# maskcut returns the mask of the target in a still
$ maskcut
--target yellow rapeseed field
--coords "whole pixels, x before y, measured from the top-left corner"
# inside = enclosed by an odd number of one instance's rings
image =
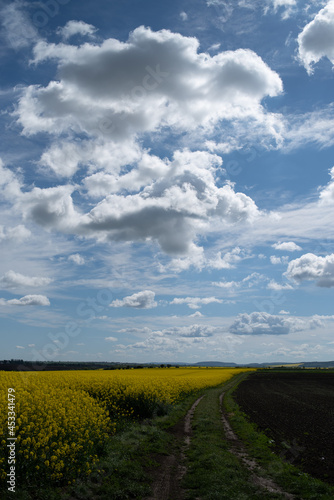
[[[8,471],[8,439],[9,435],[8,420],[8,388],[15,397],[15,408],[11,407],[15,414],[15,423],[16,467],[20,475],[28,483],[33,484],[38,477],[61,483],[73,481],[76,477],[89,475],[99,455],[108,436],[113,434],[126,421],[150,417],[161,414],[171,405],[175,404],[187,395],[208,387],[220,384],[246,369],[212,368],[164,368],[121,370],[38,372],[0,372],[0,479],[5,482]]]

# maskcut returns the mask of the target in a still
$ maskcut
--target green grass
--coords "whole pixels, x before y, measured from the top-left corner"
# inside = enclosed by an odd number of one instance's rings
[[[196,409],[193,422],[193,435],[191,445],[187,454],[188,460],[188,472],[185,477],[183,486],[187,489],[186,498],[190,500],[200,498],[204,500],[231,500],[266,499],[281,499],[282,495],[271,494],[259,489],[250,483],[250,473],[241,465],[236,457],[229,452],[224,435],[219,406],[219,396],[222,391],[222,387],[206,390],[206,395]]]

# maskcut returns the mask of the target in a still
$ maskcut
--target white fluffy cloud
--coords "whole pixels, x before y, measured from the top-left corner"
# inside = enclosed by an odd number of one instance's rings
[[[327,186],[321,190],[320,195],[320,203],[323,204],[327,205],[334,204],[334,168],[333,166],[330,170],[331,182],[329,182]]]
[[[209,263],[209,267],[216,269],[231,269],[235,268],[236,264],[242,260],[249,257],[246,252],[239,247],[235,247],[230,251],[224,254],[219,251],[215,258],[211,259]]]
[[[0,279],[0,287],[4,289],[8,289],[22,287],[42,287],[48,285],[52,281],[50,278],[25,276],[12,270],[10,270],[3,275]]]
[[[20,210],[24,218],[32,221],[46,229],[55,229],[66,232],[74,231],[75,226],[79,221],[79,214],[76,210],[73,203],[72,194],[75,188],[69,185],[53,187],[43,189],[35,187],[30,191],[20,193],[17,197],[16,207]]]
[[[95,27],[82,21],[70,20],[72,21],[68,21],[64,27],[58,29],[58,34],[60,34],[64,40],[68,40],[71,36],[78,35],[85,36],[87,35],[92,36],[97,31]]]
[[[298,36],[299,52],[299,57],[309,74],[313,73],[313,64],[318,62],[321,58],[326,57],[334,64],[334,0],[330,0],[324,8],[320,10],[313,20],[305,26],[303,30]]]
[[[184,298],[174,298],[172,302],[169,303],[172,304],[179,305],[186,304],[189,308],[193,309],[197,309],[201,307],[202,305],[206,305],[212,303],[222,303],[223,301],[214,297],[198,298],[200,297],[186,297]]]
[[[59,177],[70,178],[81,169],[82,185],[65,184],[43,189],[38,187],[22,192],[12,178],[7,181],[15,191],[16,206],[27,220],[35,222],[46,229],[104,241],[144,241],[157,243],[164,252],[176,256],[185,256],[199,267],[206,265],[217,269],[230,268],[241,257],[235,254],[205,261],[201,247],[196,247],[197,236],[223,224],[235,224],[253,222],[259,214],[257,206],[249,196],[236,191],[230,182],[218,188],[215,175],[223,162],[216,154],[200,151],[177,150],[170,159],[161,159],[141,147],[139,137],[146,132],[212,131],[222,121],[263,123],[268,115],[260,103],[264,97],[278,95],[282,90],[282,80],[252,50],[225,51],[213,56],[199,52],[199,40],[165,30],[154,32],[150,28],[139,27],[131,33],[127,42],[109,39],[100,44],[87,43],[80,46],[39,42],[34,49],[34,64],[52,60],[57,64],[57,79],[44,86],[33,85],[24,89],[17,110],[17,118],[27,136],[46,131],[55,139],[40,158],[40,166],[49,169]],[[67,37],[76,33],[91,32],[93,28],[71,21],[60,33]],[[87,213],[83,213],[80,203],[87,199],[100,201],[86,206],[94,207]],[[189,268],[189,262],[175,261],[175,268]],[[76,133],[85,135],[85,139],[72,139]]]
[[[199,40],[165,30],[156,32],[142,26],[131,33],[127,42],[121,42],[115,39],[105,40],[101,45],[85,44],[79,47],[63,44],[50,44],[41,41],[34,48],[34,60],[36,64],[49,59],[57,60],[59,80],[50,82],[47,87],[33,86],[28,87],[21,98],[18,111],[19,121],[27,135],[43,131],[61,134],[70,129],[91,134],[95,136],[106,135],[117,142],[138,133],[152,131],[162,127],[170,126],[183,130],[195,129],[199,125],[209,127],[221,119],[262,118],[264,112],[259,102],[266,96],[275,96],[282,92],[282,83],[278,75],[267,66],[253,51],[246,49],[222,52],[212,57],[205,53],[198,53]]]
[[[130,296],[125,297],[121,300],[118,299],[113,301],[110,305],[110,307],[127,307],[139,309],[148,309],[153,308],[157,306],[157,304],[154,299],[155,299],[155,293],[149,290],[145,290],[134,294]]]
[[[254,312],[250,314],[245,313],[239,314],[231,326],[229,330],[233,334],[252,335],[266,334],[275,335],[285,334],[289,333],[289,328],[286,324],[284,318],[263,312]]]
[[[334,254],[328,255],[324,257],[318,256],[311,253],[308,253],[290,262],[285,275],[289,278],[299,282],[307,280],[315,280],[317,285],[321,287],[325,287],[329,288],[334,286]]]
[[[207,325],[191,324],[193,325],[169,327],[161,330],[152,330],[147,328],[138,330],[138,333],[144,333],[148,336],[144,340],[128,345],[117,345],[120,351],[127,351],[131,350],[149,352],[160,352],[171,353],[182,352],[194,346],[198,348],[207,347],[212,341],[216,347],[216,343],[212,339],[216,333],[221,333],[221,329],[214,326]],[[229,339],[230,346],[239,340],[237,339]],[[219,342],[224,342],[223,335]],[[226,338],[230,337],[226,334]]]
[[[41,166],[47,167],[55,174],[59,177],[67,178],[71,178],[80,168],[87,169],[91,177],[87,177],[87,189],[91,197],[105,195],[118,189],[129,187],[117,183],[121,168],[126,165],[131,165],[137,162],[145,162],[145,153],[142,152],[138,144],[136,144],[134,139],[128,138],[127,143],[118,143],[101,138],[94,140],[83,140],[79,141],[63,140],[55,140],[49,148],[43,153],[39,162]],[[94,172],[103,170],[105,178],[95,181]],[[99,182],[102,192],[98,191],[94,193],[94,181]],[[112,175],[114,189],[110,189],[108,178],[106,174]]]
[[[77,253],[78,254],[73,254],[68,257],[68,259],[69,261],[74,263],[78,265],[83,265],[85,263],[85,259],[81,255]]]
[[[287,263],[289,258],[286,256],[278,257],[273,255],[271,256],[270,257],[270,262],[274,265],[278,265],[283,263]]]
[[[266,334],[271,335],[284,335],[293,332],[301,331],[307,329],[313,329],[318,326],[324,326],[320,324],[318,316],[307,318],[290,317],[274,315],[264,312],[254,312],[250,314],[245,313],[239,314],[229,329],[231,333],[239,335],[262,335]]]
[[[160,334],[175,337],[189,337],[193,338],[204,337],[211,337],[217,331],[217,327],[210,326],[206,325],[201,325],[196,324],[187,326],[179,327],[173,327],[162,330]]]
[[[302,250],[300,246],[291,241],[287,241],[289,242],[279,242],[272,245],[273,248],[277,250],[287,251],[291,251],[290,252]]]
[[[35,187],[29,191],[21,189],[21,185],[13,173],[0,165],[4,174],[2,181],[5,193],[15,200],[15,207],[27,221],[32,221],[46,229],[93,238],[103,241],[156,241],[163,251],[170,254],[196,254],[197,258],[201,258],[201,249],[194,244],[195,237],[204,231],[213,230],[220,224],[252,223],[259,215],[259,211],[253,200],[245,194],[235,192],[232,183],[227,183],[221,187],[216,186],[215,175],[222,162],[221,158],[208,152],[183,150],[175,152],[172,160],[162,160],[147,153],[143,153],[136,169],[121,175],[99,173],[99,181],[94,174],[86,179],[86,187],[96,195],[106,195],[105,188],[115,193],[106,196],[87,213],[82,213],[80,205],[73,202],[73,194],[79,186],[67,184],[46,188]],[[230,253],[207,262],[210,267],[219,268],[229,268],[242,257],[240,249],[236,248]],[[90,183],[95,177],[95,184]],[[129,192],[132,188],[135,192]]]
[[[49,300],[46,296],[40,295],[27,295],[18,299],[9,299],[11,300],[0,299],[0,305],[5,305],[26,306],[47,306],[51,305]]]

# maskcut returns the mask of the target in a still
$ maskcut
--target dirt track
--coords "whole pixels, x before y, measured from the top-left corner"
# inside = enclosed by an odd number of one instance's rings
[[[181,486],[181,481],[186,472],[185,457],[185,452],[191,442],[191,435],[192,431],[191,424],[194,412],[196,407],[204,396],[200,396],[194,403],[184,419],[178,422],[170,431],[178,445],[175,449],[174,453],[164,456],[154,457],[160,464],[159,468],[153,474],[152,495],[144,500],[170,500],[168,499],[181,500],[184,498],[184,492]]]
[[[152,486],[152,495],[143,500],[183,500],[185,496],[185,492],[181,486],[181,480],[187,471],[186,464],[185,453],[191,442],[192,428],[191,428],[193,416],[196,408],[204,396],[200,396],[194,403],[184,419],[180,420],[170,431],[174,439],[174,451],[168,455],[160,455],[154,458],[161,465],[152,472],[153,481]],[[226,390],[233,386],[238,380],[237,376],[236,379],[229,382],[224,389],[219,398],[220,402],[221,419],[229,449],[251,473],[251,480],[255,486],[268,492],[281,495],[290,500],[294,500],[295,496],[284,491],[270,479],[263,477],[264,472],[253,458],[249,456],[243,443],[236,435],[232,429],[228,419],[228,415],[224,409],[223,401]]]

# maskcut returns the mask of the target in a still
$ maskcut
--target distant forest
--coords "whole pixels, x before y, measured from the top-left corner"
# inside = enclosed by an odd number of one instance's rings
[[[102,369],[106,370],[123,369],[130,369],[153,368],[159,367],[164,368],[175,367],[179,367],[179,365],[167,364],[160,364],[150,363],[146,364],[132,363],[104,362],[59,362],[53,361],[47,362],[29,361],[25,361],[21,359],[12,359],[10,360],[4,360],[0,361],[0,371],[48,371],[71,370],[95,370]]]

